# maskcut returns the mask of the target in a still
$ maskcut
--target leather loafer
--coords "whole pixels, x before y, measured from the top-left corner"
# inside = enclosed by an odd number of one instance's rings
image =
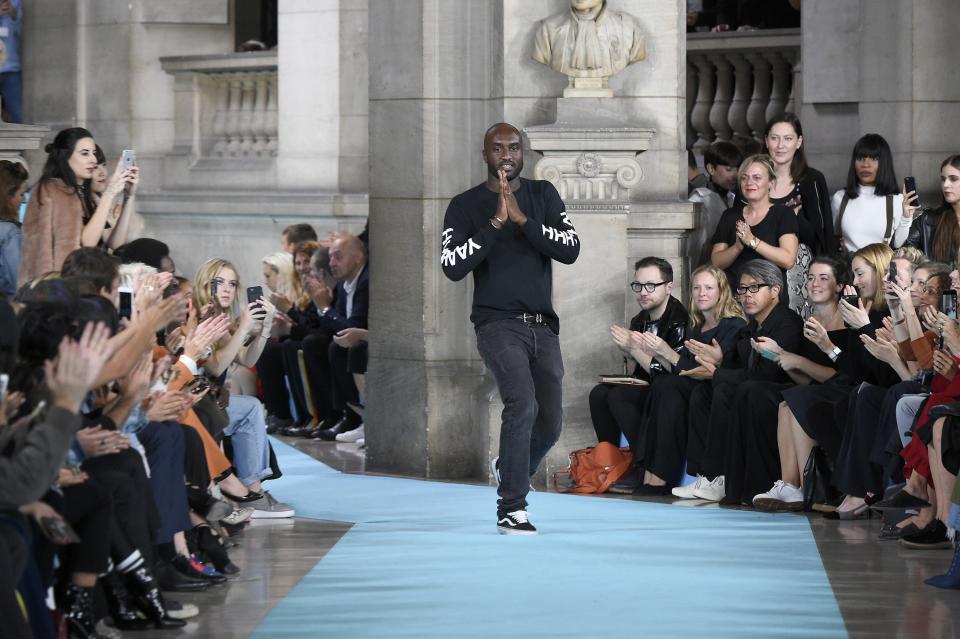
[[[932,506],[929,502],[923,499],[914,496],[903,490],[902,490],[892,497],[879,502],[870,506],[875,510],[902,510],[926,508]]]
[[[334,441],[337,435],[346,432],[351,431],[359,427],[360,423],[354,423],[345,417],[340,420],[332,427],[328,429],[319,430],[319,437],[326,441]]]

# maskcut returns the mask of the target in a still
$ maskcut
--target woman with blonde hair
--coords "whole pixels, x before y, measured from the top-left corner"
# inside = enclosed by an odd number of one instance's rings
[[[786,271],[795,265],[799,244],[799,229],[796,215],[784,205],[771,203],[771,194],[777,180],[776,168],[768,155],[757,154],[749,157],[740,165],[739,174],[741,194],[746,203],[741,209],[735,206],[725,211],[721,218],[714,236],[710,263],[725,270],[729,281],[738,283],[742,266],[754,259],[764,259],[779,267],[786,282]],[[781,301],[786,304],[790,301],[788,288],[781,289]]]
[[[645,469],[642,493],[666,495],[681,481],[688,434],[688,405],[693,389],[704,382],[683,374],[699,367],[704,360],[720,363],[733,347],[746,323],[744,314],[733,293],[724,271],[715,265],[703,265],[693,272],[691,280],[692,295],[689,310],[694,323],[683,346],[678,352],[661,346],[653,354],[670,373],[652,377],[650,397],[639,432],[637,445],[634,453],[636,466]]]
[[[241,286],[237,270],[227,259],[215,258],[204,263],[197,272],[194,282],[194,305],[203,318],[224,314],[230,319],[230,332],[213,346],[203,365],[207,375],[222,382],[230,365],[235,362],[248,368],[256,363],[267,341],[276,309],[265,297],[245,305],[241,304],[239,292]],[[261,491],[261,481],[274,476],[270,463],[269,445],[266,436],[266,423],[262,404],[254,396],[231,394],[225,408],[229,422],[222,435],[230,436],[234,454],[233,462],[240,480],[251,492],[246,496],[223,494],[240,505],[255,508],[253,518],[293,517],[293,507],[276,501],[267,491]]]
[[[263,264],[264,282],[270,290],[279,295],[283,295],[288,299],[295,301],[299,299],[303,293],[302,287],[294,267],[294,257],[288,252],[276,252],[263,258]]]

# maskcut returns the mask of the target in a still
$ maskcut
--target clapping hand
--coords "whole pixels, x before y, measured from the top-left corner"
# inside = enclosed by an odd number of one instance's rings
[[[697,380],[709,380],[713,378],[716,371],[716,365],[709,360],[699,356],[698,355],[695,359],[699,365],[698,367],[682,371],[678,374],[681,376],[690,377]]]
[[[611,337],[620,350],[626,353],[630,351],[632,342],[630,330],[618,325],[612,325],[610,328]]]
[[[716,365],[722,361],[723,355],[722,349],[716,339],[713,339],[710,345],[694,340],[690,339],[683,343],[693,357],[700,357]]]
[[[59,346],[58,355],[55,360],[47,360],[44,365],[46,385],[50,392],[54,404],[72,413],[78,413],[83,401],[97,379],[110,354],[109,347],[109,330],[105,324],[88,322],[85,326],[80,339],[76,341],[69,337],[64,337]]]
[[[933,370],[948,380],[953,380],[957,372],[957,362],[953,357],[941,350],[936,350],[933,354]]]

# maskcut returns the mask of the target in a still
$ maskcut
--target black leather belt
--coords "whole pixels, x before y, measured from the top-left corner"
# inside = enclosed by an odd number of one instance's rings
[[[524,313],[521,315],[514,318],[527,324],[546,325],[547,323],[543,315],[539,313],[533,314]]]

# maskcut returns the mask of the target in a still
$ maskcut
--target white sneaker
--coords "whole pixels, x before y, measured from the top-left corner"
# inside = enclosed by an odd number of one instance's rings
[[[724,485],[725,479],[722,474],[708,483],[705,483],[693,492],[695,498],[715,502],[721,501],[725,496],[725,489]]]
[[[352,430],[345,432],[336,435],[336,441],[344,443],[354,443],[364,438],[364,426],[362,423],[360,426]]]
[[[355,443],[357,444],[358,448],[362,449],[365,448],[365,438],[359,438]]]
[[[769,491],[757,495],[752,499],[753,506],[759,510],[770,512],[789,512],[803,510],[803,494],[801,489],[778,479]]]
[[[705,487],[710,483],[708,479],[701,475],[696,475],[696,481],[685,486],[679,486],[672,489],[672,495],[681,499],[696,499],[695,493],[696,491]]]

